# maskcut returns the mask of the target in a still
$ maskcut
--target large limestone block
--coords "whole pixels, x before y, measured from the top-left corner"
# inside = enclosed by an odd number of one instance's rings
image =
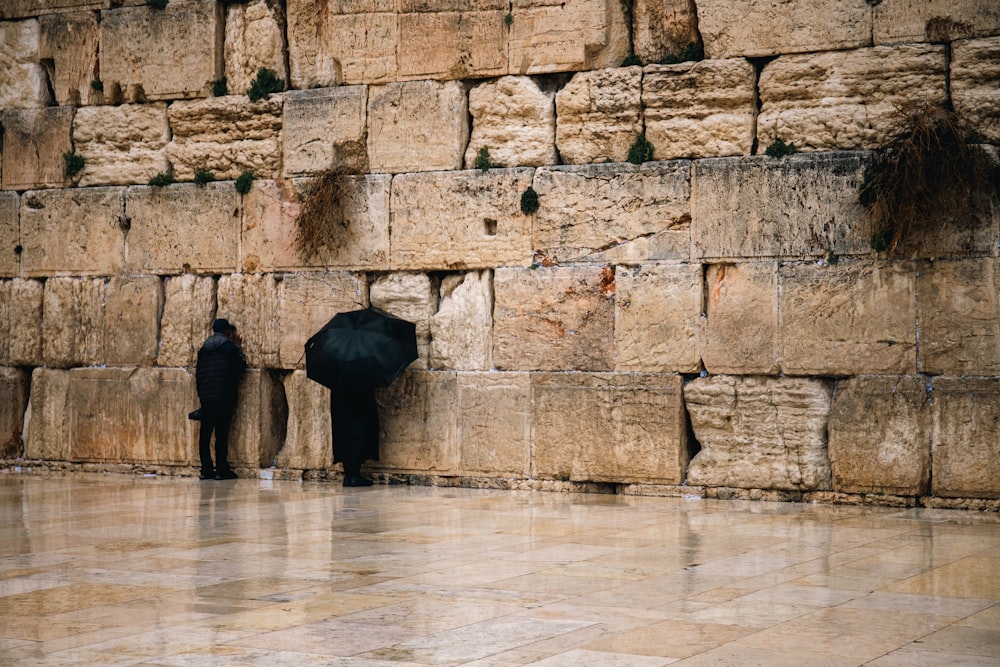
[[[577,73],[556,95],[557,124],[556,131],[556,145],[563,162],[569,164],[583,164],[609,161],[624,162],[633,143],[642,131],[641,110],[641,93],[642,69],[638,67],[627,67]]]
[[[753,65],[745,59],[705,60],[699,62],[645,67],[642,83],[642,102],[647,140],[652,144],[656,159],[692,158],[750,154],[754,137],[754,105],[756,76]]]
[[[549,268],[542,267],[535,269],[499,268],[494,273],[494,364],[500,370],[612,370],[614,363],[613,345],[614,333],[614,273],[610,267]]]
[[[185,272],[209,273],[235,271],[239,261],[240,217],[239,196],[231,183],[210,183],[204,186],[181,184],[162,187],[132,186],[126,191],[126,214],[130,222],[130,230],[127,237],[126,268],[133,273],[175,274]]]
[[[228,458],[231,465],[237,467],[261,468],[274,465],[284,437],[288,416],[286,400],[280,379],[270,371],[252,369],[245,372],[240,384],[237,406],[232,425]]]
[[[458,410],[454,409],[458,398],[458,381],[455,373],[419,371],[410,370],[397,378],[390,387],[379,392],[378,398],[381,430],[380,459],[375,468],[403,472],[419,472],[441,474],[456,474],[460,466],[460,447],[458,437]]]
[[[430,343],[429,362],[431,369],[488,371],[492,366],[493,285],[491,272],[486,271],[477,271],[445,276],[440,285],[438,310],[430,317]]]
[[[39,366],[43,364],[42,349],[43,281],[15,279],[11,280],[0,280],[0,364],[7,366]]]
[[[866,0],[847,0],[831,3],[820,0],[766,0],[754,2],[732,2],[728,0],[697,0],[697,21],[706,56],[712,58],[726,58],[736,56],[760,57],[791,53],[840,50],[861,47],[871,43],[871,10]]]
[[[107,295],[107,280],[100,278],[51,278],[46,281],[43,296],[43,330],[42,351],[46,366],[58,368],[103,365],[105,361],[105,307]]]
[[[618,66],[629,53],[629,28],[625,13],[625,5],[617,0],[577,0],[573,2],[558,0],[516,0],[512,3],[509,42],[509,74],[531,74],[551,72],[593,70]]]
[[[698,372],[701,368],[701,338],[703,299],[703,280],[701,264],[680,264],[642,267],[618,267],[616,276],[615,345],[615,369],[619,371],[644,372]]]
[[[849,493],[868,493],[919,496],[927,492],[930,475],[931,440],[930,403],[925,378],[914,376],[863,376],[839,381],[830,414],[828,445],[834,491]]]
[[[821,266],[814,264],[788,264],[779,267],[780,294],[779,303],[779,335],[783,373],[797,375],[912,374],[916,372],[916,284],[913,265],[903,262],[893,263],[861,261]]]
[[[305,368],[305,342],[339,312],[355,310],[364,306],[364,285],[360,275],[347,272],[307,271],[286,274],[277,285],[279,319],[276,332],[279,342],[279,361],[282,368]]]
[[[869,158],[866,154],[841,152],[819,155],[797,155],[780,159],[766,157],[705,159],[694,162],[691,209],[691,232],[694,257],[704,258],[820,257],[830,255],[870,254],[871,226],[857,196]]]
[[[16,249],[21,245],[19,216],[20,198],[16,192],[0,192],[0,277],[12,277],[18,275],[20,268],[20,252]]]
[[[24,415],[28,400],[28,391],[27,378],[24,371],[18,368],[0,367],[0,397],[4,397],[0,402],[0,457],[9,459],[20,455],[22,448],[22,434]]]
[[[53,107],[42,109],[8,109],[3,116],[2,187],[7,190],[25,190],[37,188],[56,188],[69,184],[65,171],[65,154],[72,152],[70,137],[74,111],[72,107]]]
[[[223,24],[222,4],[212,0],[173,0],[162,11],[145,6],[122,7],[102,12],[101,29],[100,72],[105,94],[131,102],[201,97],[209,94],[211,83],[223,76]]]
[[[694,379],[684,387],[684,398],[695,437],[702,449],[691,461],[687,474],[688,484],[720,487],[796,490],[829,490],[831,473],[827,450],[827,425],[832,395],[832,383],[819,379],[712,376]]]
[[[656,63],[671,55],[676,56],[681,54],[687,46],[699,43],[701,39],[698,29],[697,9],[695,0],[635,0],[632,10],[632,28],[634,53],[645,63]]]
[[[40,367],[32,370],[29,400],[29,408],[25,415],[24,430],[24,458],[51,461],[63,461],[68,460],[70,442],[68,438],[69,422],[66,411],[67,396],[70,376],[69,371]]]
[[[393,173],[460,169],[469,135],[468,106],[465,90],[460,82],[413,81],[370,87],[368,103],[368,156],[369,170],[373,173]]]
[[[437,304],[437,294],[428,275],[420,273],[391,273],[374,278],[370,286],[369,291],[370,304],[395,316],[411,322],[415,325],[419,359],[412,364],[413,368],[427,368],[428,364],[430,339],[430,318],[434,314]]]
[[[8,21],[0,22],[0,110],[37,108],[46,106],[51,101],[45,69],[39,62],[40,30],[38,21],[34,19],[22,21]],[[4,6],[0,6],[0,17],[3,17]]]
[[[224,55],[226,81],[229,92],[243,95],[250,87],[260,68],[266,68],[274,72],[283,80],[289,79],[285,62],[285,27],[284,14],[280,4],[271,0],[252,0],[245,4],[231,4],[226,7]]]
[[[997,437],[1000,419],[1000,378],[966,378],[944,377],[933,379],[933,433],[931,485],[933,495],[950,497],[1000,498],[1000,442]]]
[[[152,366],[156,359],[159,342],[160,317],[164,301],[162,285],[159,276],[114,276],[108,281],[104,320],[105,328],[105,363],[110,366]]]
[[[682,394],[682,377],[672,374],[541,373],[532,375],[532,472],[536,477],[577,481],[676,484],[682,483],[687,459],[687,433]]]
[[[31,17],[52,13],[71,11],[78,11],[94,9],[106,9],[110,7],[112,0],[6,0],[0,7],[0,19],[9,19]]]
[[[289,91],[285,96],[283,111],[283,168],[285,176],[315,175],[329,169],[343,170],[349,173],[365,173],[367,165],[367,118],[368,86],[343,86],[317,90]]]
[[[1000,143],[1000,36],[984,39],[961,41],[953,45],[950,67],[951,96],[956,112],[987,141],[994,144]]]
[[[93,12],[69,12],[42,16],[39,20],[40,39],[39,44],[40,62],[49,64],[48,78],[58,105],[75,105],[100,103],[104,98],[92,87],[92,82],[97,78],[98,48],[99,33],[98,14]]]
[[[114,105],[86,107],[77,110],[73,125],[73,137],[77,152],[84,158],[84,169],[78,182],[82,186],[109,184],[144,184],[159,173],[167,172],[169,165],[165,152],[171,135],[165,103]]]
[[[531,220],[520,211],[521,194],[532,184],[532,170],[525,168],[503,170],[447,172],[399,175],[393,178],[391,201],[390,265],[395,270],[487,268],[504,265],[529,265],[531,261]]]
[[[283,383],[288,409],[287,431],[283,446],[277,454],[275,463],[278,468],[308,470],[333,469],[330,406],[330,390],[305,376],[307,372],[300,370],[284,376]]]
[[[540,207],[534,217],[533,242],[536,257],[543,263],[615,263],[632,264],[663,260],[687,260],[690,254],[690,181],[691,163],[674,161],[648,163],[638,166],[627,164],[572,166],[538,169],[535,174],[533,187],[539,195]]]
[[[1000,30],[1000,5],[990,1],[976,0],[884,0],[873,7],[873,37],[876,44],[904,42],[948,42],[963,38],[996,35]]]
[[[465,166],[472,169],[481,150],[486,149],[493,164],[499,166],[536,166],[556,164],[558,159],[555,147],[555,133],[556,123],[554,93],[542,89],[533,78],[519,76],[506,76],[497,80],[481,83],[469,91],[469,112],[472,117],[471,137],[465,153]]]
[[[233,273],[219,277],[217,288],[217,309],[214,317],[226,318],[236,327],[243,340],[243,351],[250,367],[267,368],[281,368],[281,350],[283,333],[280,329],[280,300],[278,282],[274,274],[251,274]]]
[[[526,478],[531,474],[531,382],[529,373],[495,373],[463,373],[458,375],[458,418],[459,464],[462,474]]]
[[[182,181],[192,180],[197,170],[208,170],[218,179],[236,179],[246,170],[258,177],[276,177],[280,175],[281,163],[281,144],[280,139],[283,97],[276,95],[251,103],[245,97],[232,95],[193,101],[181,101],[171,104],[167,112],[173,137],[164,151],[173,167],[175,178]]]
[[[508,69],[507,30],[504,23],[506,4],[499,2],[470,3],[481,11],[447,11],[448,8],[432,4],[437,11],[404,12],[399,15],[397,55],[397,77],[401,80],[481,78],[506,74]]]
[[[702,360],[710,374],[758,375],[775,375],[779,370],[778,347],[778,291],[777,264],[773,262],[756,263],[714,264],[706,268],[705,281],[707,318],[703,327]]]
[[[761,72],[759,85],[761,108],[757,123],[758,143],[762,150],[779,139],[802,150],[826,150],[875,149],[887,143],[900,129],[905,120],[905,110],[927,105],[943,105],[946,101],[946,63],[944,47],[936,45],[913,44],[894,47],[880,47],[814,54],[783,56],[766,64]]]
[[[209,335],[216,304],[216,282],[212,276],[182,275],[165,277],[163,289],[164,294],[163,311],[160,320],[160,343],[157,360],[158,366],[195,367],[198,348]]]
[[[74,274],[81,275],[115,275],[125,266],[125,233],[122,226],[124,188],[72,188],[28,192],[22,197],[21,216],[22,274],[27,277]]]

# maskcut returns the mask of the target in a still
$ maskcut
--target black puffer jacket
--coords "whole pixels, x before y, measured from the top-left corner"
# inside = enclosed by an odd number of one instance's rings
[[[236,403],[239,381],[246,366],[242,351],[228,337],[221,333],[215,333],[204,342],[198,353],[196,373],[197,392],[202,405],[232,405]]]

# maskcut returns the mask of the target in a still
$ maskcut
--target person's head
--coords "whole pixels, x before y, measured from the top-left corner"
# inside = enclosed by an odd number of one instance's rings
[[[219,318],[214,321],[212,327],[213,332],[225,334],[228,337],[232,337],[236,332],[236,328],[226,319]]]

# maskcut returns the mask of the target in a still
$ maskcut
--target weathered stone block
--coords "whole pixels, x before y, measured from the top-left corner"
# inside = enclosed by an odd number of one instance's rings
[[[430,319],[430,342],[429,363],[431,368],[449,370],[476,370],[485,371],[492,368],[492,323],[493,303],[492,274],[486,270],[445,276],[441,283],[438,301],[440,305]]]
[[[179,99],[207,96],[210,92],[210,84],[223,76],[223,25],[222,4],[211,0],[185,0],[171,2],[161,11],[147,6],[122,7],[102,12],[101,29],[100,71],[105,93],[115,99],[120,95],[127,102]]]
[[[684,386],[684,398],[695,437],[702,447],[691,461],[687,474],[688,484],[722,487],[799,490],[829,490],[831,473],[827,450],[827,424],[832,398],[832,383],[817,379],[715,376],[695,379]]]
[[[22,434],[24,415],[28,400],[27,379],[24,371],[18,368],[0,367],[0,458],[11,458],[19,456],[22,451]]]
[[[933,379],[933,434],[931,486],[933,495],[949,497],[1000,498],[1000,442],[997,438],[1000,420],[1000,378],[955,378]]]
[[[287,431],[284,444],[276,456],[276,467],[306,470],[333,469],[330,406],[330,391],[325,387],[307,378],[305,371],[295,371],[283,378],[284,389],[288,407]]]
[[[761,109],[757,122],[758,144],[764,149],[779,139],[802,150],[875,149],[885,144],[897,134],[905,120],[905,110],[927,105],[944,105],[946,98],[946,66],[944,46],[913,44],[804,55],[783,56],[764,65],[759,82]]]
[[[679,56],[687,46],[698,44],[701,39],[698,29],[697,9],[695,0],[635,0],[632,10],[632,29],[634,53],[645,63],[658,63],[667,56]]]
[[[22,275],[29,277],[72,274],[95,275],[113,275],[119,273],[125,265],[125,235],[120,225],[123,213],[124,188],[73,188],[28,192],[21,199],[21,252]]]
[[[553,93],[541,89],[536,81],[528,77],[506,76],[494,81],[483,82],[469,91],[469,111],[472,117],[472,133],[465,155],[465,168],[473,168],[481,149],[487,149],[492,164],[505,167],[550,165],[559,162],[555,147],[556,120]]]
[[[483,11],[451,11],[434,4],[435,12],[407,12],[399,14],[397,56],[397,75],[400,80],[480,78],[507,74],[507,29],[504,24],[505,5],[498,3],[483,3],[487,7],[478,8],[479,3],[468,3]]]
[[[871,225],[857,198],[869,157],[859,153],[833,153],[821,155],[799,155],[778,159],[766,157],[705,159],[694,162],[691,207],[691,230],[693,253],[695,258],[750,258],[870,254]]]
[[[104,98],[91,85],[97,77],[98,47],[99,37],[98,14],[93,12],[73,12],[45,15],[39,18],[40,39],[39,44],[39,61],[48,64],[49,70],[48,76],[57,104],[62,106],[100,103]]]
[[[39,63],[39,48],[40,32],[38,20],[33,19],[22,21],[0,22],[0,110],[23,109],[45,107],[50,101],[46,75],[43,67]],[[6,6],[0,6],[0,18],[15,18],[13,14],[7,17],[3,16]]]
[[[0,364],[7,366],[39,366],[43,364],[42,347],[43,282],[32,280],[12,279],[14,280],[0,280]]]
[[[1000,143],[1000,37],[956,42],[953,46],[950,67],[951,96],[956,112],[987,141],[994,144]],[[998,10],[998,21],[1000,21],[1000,10]]]
[[[668,374],[541,373],[531,375],[532,408],[533,474],[538,477],[554,479],[626,483],[633,482],[681,484],[687,462],[687,435],[682,395],[682,377]]]
[[[777,266],[774,262],[758,263],[716,264],[706,267],[707,316],[702,335],[702,358],[708,372],[712,374],[756,375],[775,375],[779,370],[778,347],[778,293]]]
[[[782,369],[785,374],[807,375],[912,374],[916,372],[916,283],[913,264],[862,261],[821,266],[813,264],[789,264],[780,266],[779,333]]]
[[[638,67],[627,67],[577,73],[556,95],[557,122],[556,129],[556,144],[563,163],[580,164],[610,161],[624,162],[633,143],[642,131],[641,112],[641,93],[642,69]]]
[[[285,20],[279,4],[265,0],[252,0],[245,4],[234,4],[226,6],[224,51],[225,75],[228,91],[233,94],[244,94],[250,87],[261,68],[266,68],[276,73],[279,78],[288,81],[288,75],[285,63]]]
[[[540,208],[534,217],[533,242],[536,258],[544,264],[573,262],[631,264],[663,260],[686,260],[690,255],[690,166],[689,162],[651,162],[640,166],[624,164],[544,168],[536,171],[533,186],[539,196]]]
[[[186,272],[200,272],[204,273],[236,271],[239,259],[240,218],[239,195],[230,183],[210,183],[202,187],[192,184],[181,184],[162,187],[133,186],[126,190],[126,214],[131,223],[128,236],[126,268],[133,273],[172,274]]]
[[[69,384],[69,371],[49,368],[36,368],[32,371],[28,410],[25,414],[24,431],[24,456],[28,459],[59,461],[68,460],[69,448],[69,425],[66,410],[67,395]]]
[[[163,312],[160,321],[160,342],[157,364],[161,366],[195,367],[197,352],[203,342],[211,333],[210,329],[216,305],[216,285],[214,277],[184,274],[164,278],[164,297]]]
[[[151,103],[114,106],[83,107],[77,110],[74,120],[73,133],[76,150],[84,160],[84,169],[78,182],[82,186],[109,184],[144,184],[158,174],[168,172],[169,164],[165,154],[171,135],[165,103]]]
[[[611,370],[613,366],[614,299],[613,272],[609,267],[542,268],[535,269],[500,268],[495,271],[494,342],[493,357],[495,366],[501,370]]]
[[[21,245],[19,217],[20,198],[16,192],[0,192],[0,277],[12,277],[18,275],[20,268],[20,253],[17,248]]]
[[[317,174],[329,169],[340,169],[350,173],[363,173],[367,166],[367,146],[366,139],[368,86],[344,86],[317,90],[289,91],[285,96],[283,111],[283,166],[285,177]]]
[[[250,367],[267,368],[281,368],[281,350],[283,334],[280,330],[280,300],[278,282],[274,274],[245,274],[233,273],[219,277],[217,288],[217,309],[214,317],[224,317],[236,326],[243,340],[243,351]]]
[[[458,375],[458,440],[460,444],[459,466],[463,474],[516,477],[525,478],[531,473],[531,381],[528,373],[464,373]]]
[[[644,372],[698,372],[701,368],[700,342],[702,325],[703,291],[702,269],[700,264],[682,264],[631,268],[618,266],[615,284],[616,289],[615,332],[615,369],[621,371]]]
[[[151,366],[156,359],[159,342],[160,315],[164,300],[161,279],[157,276],[114,276],[108,281],[104,320],[105,330],[105,363],[110,366]]]
[[[430,335],[430,318],[434,314],[437,304],[437,295],[433,288],[429,277],[425,274],[391,273],[374,279],[370,286],[369,292],[371,305],[415,324],[419,358],[411,367],[418,368],[427,368],[429,355]]]
[[[280,379],[269,371],[250,369],[244,375],[239,386],[239,397],[230,435],[229,463],[235,467],[246,466],[252,468],[267,467],[274,464],[283,440],[288,416],[287,404]]]
[[[459,82],[414,81],[370,87],[368,105],[368,164],[372,173],[394,173],[418,171],[460,170],[469,135],[467,98],[463,85]]]
[[[364,285],[361,275],[345,272],[298,272],[286,274],[277,285],[279,322],[275,323],[275,335],[279,342],[279,360],[282,368],[304,368],[305,342],[339,312],[349,311],[364,307]]]
[[[1000,7],[994,3],[977,0],[885,0],[873,7],[873,37],[876,44],[903,42],[949,42],[964,38],[996,35],[1000,30]]]
[[[520,212],[520,196],[531,184],[532,170],[525,168],[504,170],[448,172],[428,174],[408,174],[397,176],[392,181],[391,209],[390,266],[397,270],[487,268],[500,265],[528,265],[531,261],[530,218]]]
[[[175,178],[184,181],[193,179],[197,170],[210,171],[216,179],[235,179],[247,170],[259,177],[273,178],[280,175],[281,163],[281,150],[280,139],[283,97],[278,94],[255,102],[248,102],[244,96],[228,96],[192,101],[181,101],[171,104],[167,112],[173,137],[164,152],[173,166]]]
[[[70,137],[74,111],[73,107],[55,107],[42,109],[8,109],[3,115],[2,188],[8,190],[26,190],[36,188],[56,188],[68,184],[69,180],[66,175],[64,154],[72,152]]]
[[[642,83],[642,100],[646,138],[654,146],[654,157],[659,160],[750,154],[754,136],[755,71],[753,65],[744,59],[704,60],[699,62],[645,67]]]
[[[618,66],[629,53],[629,31],[623,5],[615,0],[581,0],[569,3],[558,0],[517,0],[512,4],[509,43],[509,74],[532,74],[550,72],[592,70]]]
[[[111,5],[111,0],[6,0],[0,7],[0,19],[10,19],[30,17],[52,13],[71,11],[79,11],[93,9],[107,9]]]
[[[379,392],[378,396],[381,430],[380,461],[373,467],[402,472],[426,472],[440,474],[456,474],[460,465],[460,456],[457,425],[458,413],[454,408],[458,398],[457,378],[455,373],[416,371],[411,370],[398,377],[390,387]]]
[[[42,350],[45,365],[56,368],[103,365],[105,361],[105,307],[107,292],[107,281],[102,278],[51,278],[45,282],[43,298],[43,331]]]
[[[927,492],[930,474],[931,441],[930,402],[926,387],[927,379],[916,376],[865,376],[839,381],[830,414],[828,447],[833,480],[833,491],[849,493],[872,493],[902,495],[920,495]]]

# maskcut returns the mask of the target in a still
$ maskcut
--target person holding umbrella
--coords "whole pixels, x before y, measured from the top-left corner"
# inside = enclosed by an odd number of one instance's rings
[[[239,336],[235,327],[225,319],[216,319],[212,326],[213,333],[202,345],[197,355],[196,378],[197,391],[201,405],[200,411],[199,454],[201,466],[200,480],[214,479],[218,480],[235,479],[237,475],[228,464],[228,451],[229,431],[236,406],[239,382],[246,366]],[[214,432],[215,438],[215,463],[213,468],[210,443]]]

